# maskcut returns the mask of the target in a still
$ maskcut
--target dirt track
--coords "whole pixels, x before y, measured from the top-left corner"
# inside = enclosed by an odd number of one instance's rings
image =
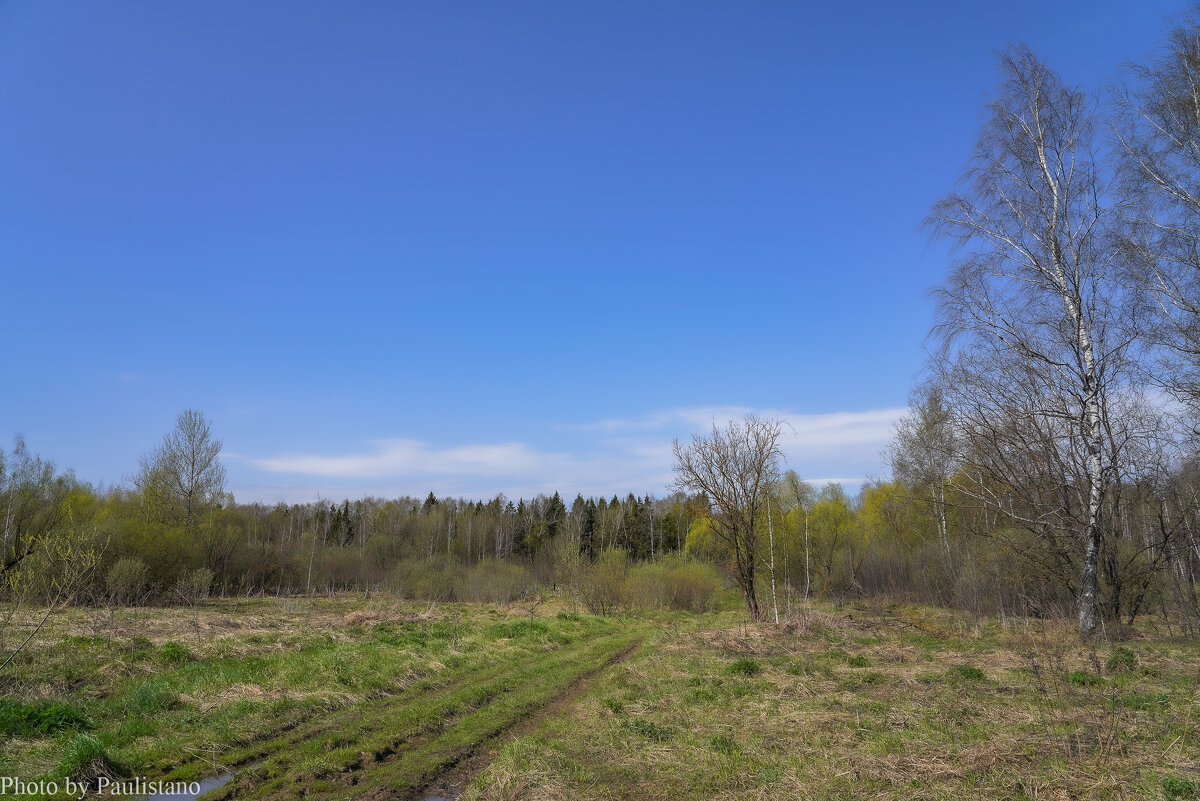
[[[487,767],[506,743],[524,736],[537,729],[543,721],[560,713],[573,704],[591,681],[602,671],[628,659],[641,644],[640,639],[611,656],[605,664],[581,675],[563,692],[547,704],[503,731],[462,751],[444,773],[425,786],[408,796],[409,801],[452,801],[460,795],[475,777]],[[371,794],[362,801],[379,801],[379,797]]]

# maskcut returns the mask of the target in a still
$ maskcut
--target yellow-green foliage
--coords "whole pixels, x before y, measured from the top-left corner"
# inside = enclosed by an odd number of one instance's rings
[[[510,603],[526,597],[535,585],[534,578],[528,569],[518,564],[496,560],[487,560],[476,565],[466,572],[462,582],[462,599],[469,601],[495,603]]]
[[[607,548],[600,553],[596,561],[584,576],[581,589],[582,599],[590,611],[599,614],[608,614],[621,606],[625,596],[625,586],[629,568],[628,556],[622,548]]]

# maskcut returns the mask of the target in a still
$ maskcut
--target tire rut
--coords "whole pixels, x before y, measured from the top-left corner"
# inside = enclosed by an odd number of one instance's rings
[[[492,762],[503,745],[530,733],[540,726],[543,721],[560,713],[575,703],[595,677],[604,671],[627,660],[642,643],[644,638],[639,638],[613,654],[602,664],[579,675],[560,693],[547,703],[485,739],[453,755],[444,766],[441,774],[414,792],[401,797],[408,801],[455,801],[472,780]],[[380,801],[387,796],[371,795],[365,797],[360,801]]]

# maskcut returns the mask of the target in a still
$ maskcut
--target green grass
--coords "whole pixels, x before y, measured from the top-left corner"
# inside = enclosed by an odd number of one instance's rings
[[[729,672],[749,677],[756,676],[762,671],[762,667],[756,660],[749,658],[740,658],[733,662],[728,668]]]
[[[312,781],[307,795],[317,799],[352,778],[358,787],[410,788],[420,784],[470,746],[502,732],[532,714],[644,634],[645,626],[574,614],[533,619],[492,607],[456,605],[436,609],[384,599],[365,608],[362,601],[302,599],[282,602],[258,601],[209,605],[201,614],[205,636],[189,636],[194,621],[182,610],[127,610],[117,628],[104,637],[80,633],[36,642],[14,663],[13,687],[36,687],[45,698],[33,702],[0,695],[0,764],[24,780],[107,774],[186,779],[212,774],[211,763],[235,765],[267,760],[246,777],[264,797],[295,797],[295,781]],[[58,626],[86,625],[85,612],[73,609]]]
[[[748,624],[737,609],[702,616],[658,611],[612,619],[550,609],[540,616],[491,606],[407,604],[385,599],[308,599],[213,603],[201,610],[198,630],[189,610],[123,610],[109,631],[83,610],[72,610],[13,664],[0,705],[0,769],[25,779],[102,775],[186,779],[212,774],[212,763],[250,767],[211,798],[311,799],[407,797],[470,753],[498,751],[461,800],[488,801],[534,796],[579,799],[863,798],[930,801],[965,798],[1200,799],[1198,684],[1199,644],[1143,634],[1133,647],[1095,648],[1053,621],[978,621],[931,609],[894,605],[884,612],[813,607],[807,622],[792,628]],[[612,660],[639,641],[628,660]]]
[[[0,735],[15,737],[43,737],[65,731],[89,728],[87,718],[77,705],[65,701],[55,700],[24,703],[12,698],[0,698]]]
[[[954,680],[976,682],[985,680],[986,676],[982,670],[973,666],[957,665],[950,668],[947,672],[948,676]]]
[[[822,607],[814,613],[821,625],[790,633],[769,625],[747,626],[732,615],[677,619],[631,660],[602,674],[570,713],[546,721],[536,732],[508,746],[462,797],[462,801],[492,801],[529,796],[587,799],[870,798],[874,799],[1049,798],[1110,799],[1187,798],[1200,773],[1190,759],[1200,745],[1195,714],[1197,643],[1162,641],[1152,658],[1139,646],[1139,668],[1122,673],[1129,683],[1116,694],[1109,683],[1071,684],[1070,673],[1093,673],[1096,655],[1069,627],[1034,621],[1004,627],[927,609],[914,610],[932,633],[914,637],[904,609],[867,624]]]

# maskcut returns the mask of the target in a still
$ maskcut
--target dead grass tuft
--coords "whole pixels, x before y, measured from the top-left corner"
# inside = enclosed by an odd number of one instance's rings
[[[376,610],[355,610],[343,616],[340,622],[342,626],[356,626],[381,620],[382,616]]]

